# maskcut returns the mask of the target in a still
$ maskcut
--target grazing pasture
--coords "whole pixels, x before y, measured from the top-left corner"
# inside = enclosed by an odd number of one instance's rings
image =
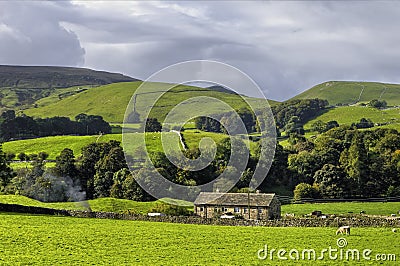
[[[350,214],[348,213],[359,214],[362,210],[368,215],[385,215],[398,214],[400,210],[400,202],[335,202],[333,203],[316,203],[294,204],[282,205],[281,209],[283,214],[288,213],[293,213],[296,215],[303,215],[308,214],[315,210],[319,210],[326,214]]]
[[[328,109],[328,111],[318,116],[314,119],[307,122],[304,126],[305,129],[310,129],[312,124],[316,121],[320,120],[324,122],[333,121],[337,121],[341,125],[350,125],[355,122],[359,122],[361,118],[371,119],[372,122],[377,123],[387,123],[389,124],[384,126],[398,129],[400,121],[400,108],[392,108],[381,110],[376,109],[371,107],[361,106],[345,106],[341,107],[337,107]]]
[[[97,87],[91,88],[81,92],[61,99],[55,98],[42,98],[37,107],[24,110],[27,115],[39,117],[66,116],[72,118],[81,113],[101,115],[107,122],[122,123],[124,119],[124,115],[127,108],[134,108],[128,104],[136,90],[142,83],[139,81],[129,82],[115,83]],[[184,85],[178,85],[166,93],[163,93],[171,88],[171,84],[163,83],[147,83],[146,93],[138,94],[136,110],[138,110],[139,114],[144,116],[143,110],[147,110],[154,100],[161,96],[153,107],[150,117],[154,117],[161,121],[171,109],[181,102],[196,96],[207,96],[219,99],[231,105],[235,109],[239,109],[246,106],[241,96],[229,93],[216,91],[215,90]],[[207,105],[207,111],[209,114],[220,113],[221,109],[218,104],[212,103]],[[259,101],[264,102],[264,100],[248,97],[244,97],[249,101],[254,103]],[[189,112],[196,107],[186,107],[181,111]],[[277,104],[273,100],[270,104]]]
[[[329,81],[317,85],[293,97],[292,99],[311,99],[316,98],[328,100],[330,105],[345,104],[353,104],[358,102],[362,102],[366,103],[374,99],[384,100],[391,106],[399,105],[400,100],[400,96],[399,92],[400,84],[394,84],[371,82],[341,81]]]
[[[0,213],[1,240],[0,245],[0,265],[48,265],[63,264],[86,265],[90,264],[129,265],[135,264],[146,265],[282,265],[298,263],[302,265],[330,265],[345,264],[345,257],[331,260],[327,252],[321,260],[309,260],[306,252],[302,259],[302,250],[314,249],[318,258],[323,249],[339,249],[337,239],[342,236],[347,240],[347,246],[343,248],[344,252],[348,249],[358,249],[361,253],[365,249],[372,249],[368,260],[361,257],[360,260],[350,258],[351,265],[374,265],[378,263],[376,255],[384,253],[387,260],[390,254],[397,256],[393,259],[400,259],[400,235],[392,232],[391,228],[353,228],[349,236],[335,235],[336,228],[298,228],[242,227],[194,225],[118,220],[80,218],[4,213]],[[288,253],[292,249],[296,249],[300,252],[299,261],[290,260]],[[277,255],[278,249],[285,249],[288,260],[280,260]],[[268,256],[263,260],[265,245],[268,249]],[[270,253],[271,249],[275,249],[271,260]],[[384,265],[395,265],[395,262],[388,262]]]

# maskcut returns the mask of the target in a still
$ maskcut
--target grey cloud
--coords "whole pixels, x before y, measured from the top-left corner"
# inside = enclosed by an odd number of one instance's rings
[[[0,50],[8,52],[0,55],[0,63],[26,62],[30,63],[79,65],[85,60],[85,66],[105,70],[121,72],[139,78],[145,78],[164,67],[184,60],[209,59],[225,62],[241,69],[254,79],[271,99],[285,100],[314,85],[329,80],[370,80],[390,82],[400,82],[397,71],[400,58],[398,27],[400,23],[400,2],[315,2],[259,1],[255,2],[225,1],[206,1],[149,2],[145,1],[101,2],[79,2],[44,3],[40,2],[18,4],[21,11],[4,3],[8,14],[25,13],[12,21],[4,12],[0,13]],[[5,22],[13,31],[1,26]],[[23,52],[27,50],[36,52],[31,55]],[[29,9],[21,10],[29,4]]]
[[[81,46],[77,35],[73,32],[64,28],[60,24],[60,20],[66,15],[65,10],[72,6],[67,3],[39,2],[14,2],[0,1],[0,64],[7,64],[30,65],[68,65],[70,66],[83,65],[85,51]],[[1,30],[2,28],[8,30]]]

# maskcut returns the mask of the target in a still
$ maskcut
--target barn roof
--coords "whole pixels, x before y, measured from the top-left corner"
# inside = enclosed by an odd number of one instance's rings
[[[195,205],[213,205],[236,206],[269,206],[273,199],[276,194],[256,193],[223,193],[205,192],[201,192],[194,202]]]

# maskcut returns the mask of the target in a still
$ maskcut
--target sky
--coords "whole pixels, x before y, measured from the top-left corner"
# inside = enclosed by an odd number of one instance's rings
[[[0,64],[17,65],[42,65],[75,66],[122,73],[144,80],[154,73],[169,65],[189,60],[213,60],[229,64],[245,72],[260,86],[267,98],[281,101],[286,100],[313,86],[326,81],[339,80],[374,81],[400,84],[400,2],[394,1],[319,1],[177,1],[173,2],[155,1],[104,1],[0,1]]]

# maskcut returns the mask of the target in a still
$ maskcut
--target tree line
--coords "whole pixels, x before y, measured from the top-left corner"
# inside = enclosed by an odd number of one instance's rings
[[[292,133],[304,134],[303,124],[310,119],[314,117],[322,111],[326,109],[328,105],[328,101],[319,99],[302,99],[300,100],[292,100],[275,105],[271,107],[277,128],[278,136],[280,132],[285,131],[289,134]],[[216,119],[209,117],[203,116],[195,118],[195,127],[200,130],[221,133],[227,133],[226,129],[222,126],[225,124],[229,124],[233,129],[233,134],[237,132],[238,128],[237,115],[242,120],[248,133],[259,132],[259,125],[254,112],[246,108],[242,108],[236,111],[222,114],[216,116]]]
[[[111,132],[111,128],[110,124],[103,120],[101,116],[94,115],[80,114],[76,116],[74,121],[67,117],[35,118],[25,115],[21,115],[17,116],[14,110],[7,110],[2,113],[0,117],[0,137],[1,141],[6,141],[20,139],[42,137],[60,135],[92,135],[101,132],[106,134]]]
[[[132,174],[128,169],[120,142],[112,141],[105,143],[93,143],[86,146],[82,149],[82,154],[77,160],[71,149],[65,148],[56,159],[55,166],[51,168],[46,168],[45,160],[48,156],[38,155],[30,155],[31,167],[23,168],[14,170],[10,168],[6,154],[0,149],[0,192],[5,193],[23,195],[39,200],[48,202],[63,201],[73,201],[106,197],[126,198],[134,200],[143,201],[151,199],[137,184]]]
[[[215,119],[207,116],[202,116],[195,118],[195,127],[200,130],[209,132],[222,133],[228,134],[227,129],[222,125],[229,125],[230,129],[229,135],[236,134],[240,133],[240,119],[248,133],[251,133],[259,131],[259,126],[254,113],[247,108],[242,108],[234,112],[234,111],[221,114],[215,116]]]
[[[302,184],[295,191],[295,197],[328,198],[355,198],[391,196],[400,196],[400,133],[393,129],[360,130],[356,128],[347,126],[340,126],[320,135],[313,141],[303,139],[289,148],[288,153],[287,169],[293,173],[293,185]]]
[[[276,144],[275,155],[270,170],[265,179],[258,189],[262,192],[270,192],[277,187],[293,190],[296,198],[357,198],[391,196],[400,196],[400,133],[392,129],[361,130],[347,126],[339,126],[319,135],[316,139],[299,138],[298,143],[284,147]],[[140,201],[153,200],[138,184],[136,180],[149,178],[157,171],[169,180],[175,183],[190,186],[205,184],[216,178],[223,172],[233,175],[239,171],[233,166],[228,166],[232,142],[242,153],[249,152],[243,141],[237,138],[226,138],[217,144],[216,158],[205,168],[197,171],[179,168],[172,164],[163,152],[150,153],[150,159],[155,167],[155,171],[141,166],[129,171],[120,142],[115,141],[89,144],[82,149],[82,155],[76,159],[71,149],[64,149],[56,159],[55,168],[45,169],[46,153],[31,156],[31,167],[13,171],[8,165],[7,156],[0,150],[0,190],[5,193],[19,194],[45,201],[60,201],[106,197],[124,198]],[[214,189],[232,187],[231,191],[246,191],[257,164],[260,152],[271,152],[262,150],[258,146],[248,160],[246,167],[237,184],[230,184],[228,179],[214,183]],[[189,149],[183,152],[187,158],[194,159],[199,158],[201,152],[197,149]],[[135,159],[128,156],[128,163]]]

